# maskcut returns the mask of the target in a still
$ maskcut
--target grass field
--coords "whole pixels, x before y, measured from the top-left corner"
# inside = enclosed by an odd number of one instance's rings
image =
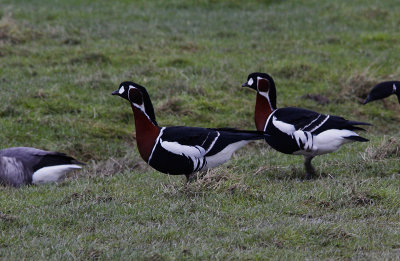
[[[375,84],[382,80],[400,79],[400,4],[391,0],[371,1],[272,1],[205,0],[195,1],[37,1],[0,0],[0,147],[29,146],[68,153],[88,164],[84,170],[69,177],[64,183],[24,187],[19,189],[0,187],[0,259],[9,260],[34,259],[70,260],[103,259],[171,260],[204,259],[223,260],[306,259],[397,259],[400,253],[400,106],[395,97],[363,106],[359,104]],[[127,102],[110,94],[125,80],[132,80],[148,88],[160,126],[176,125],[254,129],[253,119],[255,92],[239,87],[253,71],[269,72],[277,83],[278,107],[298,106],[373,124],[363,136],[371,139],[369,143],[346,145],[339,152],[318,157],[313,161],[320,177],[312,181],[304,181],[303,157],[283,155],[270,149],[262,142],[257,142],[239,151],[230,162],[207,173],[206,177],[186,186],[184,177],[168,176],[151,169],[139,157],[135,143],[133,115]]]

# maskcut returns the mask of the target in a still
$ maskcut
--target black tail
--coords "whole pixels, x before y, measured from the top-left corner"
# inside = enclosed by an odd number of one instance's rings
[[[219,132],[228,133],[226,134],[230,133],[233,134],[239,138],[240,137],[244,140],[254,140],[263,139],[269,135],[263,132],[264,131],[245,130],[240,130],[233,128],[214,128],[211,130],[221,131]]]
[[[36,169],[39,169],[43,167],[53,166],[60,165],[76,164],[81,165],[85,165],[87,164],[78,161],[72,157],[60,152],[50,152],[47,154],[42,156],[39,163],[36,165]]]
[[[360,142],[368,142],[369,140],[365,138],[358,136],[347,136],[349,137],[345,137],[343,138],[347,139]]]
[[[356,130],[365,131],[365,129],[360,127],[354,126],[355,125],[361,125],[368,126],[372,126],[372,124],[364,122],[350,121],[349,121],[346,123],[350,126],[346,129],[352,130]]]
[[[372,126],[372,124],[364,122],[350,121],[348,121],[349,124],[354,125],[363,125]]]

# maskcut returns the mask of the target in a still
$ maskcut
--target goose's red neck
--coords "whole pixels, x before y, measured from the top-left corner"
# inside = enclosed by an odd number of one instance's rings
[[[254,118],[257,131],[264,131],[264,128],[267,120],[269,116],[273,111],[274,110],[271,106],[267,98],[257,93],[255,109],[255,114]]]
[[[134,114],[136,133],[136,139],[139,152],[142,157],[147,163],[153,148],[156,140],[160,132],[160,127],[154,124],[141,110],[137,108],[132,105],[132,109]]]

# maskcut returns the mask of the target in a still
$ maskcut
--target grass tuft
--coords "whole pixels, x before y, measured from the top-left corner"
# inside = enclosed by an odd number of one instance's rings
[[[368,146],[363,154],[363,159],[366,161],[372,161],[370,160],[381,161],[389,158],[393,158],[400,157],[400,140],[395,137],[390,137],[388,138],[385,136],[380,144],[376,146],[377,145],[370,145]]]
[[[24,32],[22,31],[20,27],[17,23],[12,17],[11,14],[7,13],[2,16],[0,20],[0,43],[3,42],[9,42],[13,44],[21,43],[25,41],[26,39],[24,36]]]
[[[380,81],[373,77],[374,74],[369,66],[360,72],[355,72],[349,77],[345,81],[344,79],[341,92],[341,96],[347,98],[351,98],[349,99],[356,98],[360,103],[365,99],[372,88],[374,86]]]

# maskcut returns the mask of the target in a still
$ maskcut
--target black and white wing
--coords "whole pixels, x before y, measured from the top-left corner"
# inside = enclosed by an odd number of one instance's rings
[[[205,155],[219,136],[218,131],[205,131],[207,129],[187,127],[176,126],[172,127],[162,127],[155,145],[148,160],[148,164],[157,170],[164,173],[175,175],[179,175],[183,174],[187,175],[200,170],[206,165]]]
[[[278,126],[282,129],[287,131],[291,133],[295,131],[303,131],[310,132],[314,135],[318,135],[318,134],[327,130],[333,129],[346,130],[365,130],[355,125],[370,125],[369,123],[350,121],[338,116],[322,114],[309,110],[299,108],[290,107],[286,108],[278,109],[273,116],[274,121],[274,125]]]
[[[186,127],[168,127],[163,130],[162,141],[162,146],[175,153],[182,153],[188,156],[202,157],[213,155],[221,151],[229,145],[241,141],[246,141],[263,139],[265,135],[263,132],[255,131],[238,130],[230,128],[208,128]]]
[[[153,167],[161,172],[172,174],[188,174],[221,164],[229,159],[234,150],[246,144],[248,140],[263,139],[265,134],[258,132],[247,133],[231,129],[213,129],[190,127],[175,126],[173,127],[166,127],[162,128],[157,142],[149,158],[148,163]],[[223,151],[224,150],[225,157],[218,157],[211,158],[212,164],[208,164],[207,159]],[[243,141],[247,141],[233,146],[228,146]]]
[[[193,157],[200,158],[205,156],[214,145],[218,138],[220,134],[218,131],[209,130],[204,128],[173,126],[175,127],[167,127],[162,129],[162,135],[160,135],[160,143],[162,147],[172,153],[177,154],[184,155],[188,157]]]
[[[271,141],[271,139],[267,138],[267,142],[274,148],[279,147],[279,151],[286,153],[293,153],[297,151],[306,151],[310,152],[319,149],[324,141],[328,144],[338,139],[346,139],[360,141],[367,141],[367,140],[357,135],[353,130],[364,130],[361,128],[354,125],[369,125],[371,124],[361,122],[349,121],[341,117],[322,114],[309,110],[298,108],[289,107],[276,110],[270,117],[266,125],[266,133],[279,138],[275,141]],[[324,139],[319,139],[319,143],[313,139],[323,132]],[[289,140],[287,136],[291,137]]]

